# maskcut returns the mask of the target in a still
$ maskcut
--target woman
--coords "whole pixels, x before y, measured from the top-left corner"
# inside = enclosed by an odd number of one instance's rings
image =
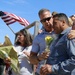
[[[15,42],[15,46],[18,56],[20,67],[20,72],[21,73],[17,74],[13,72],[13,75],[33,75],[32,73],[33,69],[32,71],[32,66],[29,61],[28,57],[30,56],[30,52],[32,48],[32,45],[31,47],[33,39],[31,35],[28,31],[29,30],[24,29],[22,30],[21,30],[17,33],[16,34]]]
[[[75,38],[75,15],[73,15],[70,17],[73,22],[72,29],[68,35],[68,38],[71,39]]]

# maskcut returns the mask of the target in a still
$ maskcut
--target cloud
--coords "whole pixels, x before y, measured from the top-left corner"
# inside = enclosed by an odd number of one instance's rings
[[[22,5],[23,4],[30,4],[25,0],[16,0],[12,1],[5,1],[3,2],[11,5],[20,4]]]

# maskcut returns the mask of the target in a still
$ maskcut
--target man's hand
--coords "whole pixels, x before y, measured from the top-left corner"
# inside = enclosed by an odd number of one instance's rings
[[[69,34],[68,33],[68,38],[71,39],[75,38],[75,30],[71,30]]]
[[[49,52],[44,52],[37,56],[37,53],[31,52],[30,55],[29,59],[31,64],[37,65],[41,60],[44,60],[48,58],[49,54]]]
[[[49,52],[45,52],[44,50],[44,52],[39,55],[38,54],[38,58],[41,62],[41,60],[44,60],[48,58],[50,53]]]
[[[47,64],[45,65],[43,65],[40,70],[40,75],[46,75],[52,73],[52,68],[51,70],[52,66]]]

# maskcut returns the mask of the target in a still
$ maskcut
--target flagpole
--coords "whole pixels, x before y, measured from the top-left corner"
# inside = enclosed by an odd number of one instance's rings
[[[7,25],[11,31],[15,34],[15,32],[11,29],[9,25]]]

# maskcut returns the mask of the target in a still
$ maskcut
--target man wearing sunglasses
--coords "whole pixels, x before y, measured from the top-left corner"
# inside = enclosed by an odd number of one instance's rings
[[[40,71],[41,65],[45,64],[44,63],[44,60],[48,58],[49,54],[48,52],[45,52],[46,45],[45,42],[45,37],[48,35],[53,37],[54,38],[57,36],[55,35],[52,27],[53,23],[52,25],[53,21],[52,16],[50,11],[47,9],[41,9],[38,14],[40,19],[40,21],[42,24],[44,28],[44,31],[35,37],[33,41],[32,50],[30,56],[30,62],[35,65],[39,64],[38,65],[36,70],[36,74],[34,75],[40,75]]]
[[[47,21],[45,20],[49,21],[52,17],[53,16],[56,14],[58,14],[58,13],[54,11],[53,13],[52,11],[52,16],[39,21],[42,23]],[[42,26],[41,30],[39,30],[38,34],[39,32],[39,34],[44,31],[44,26]]]

